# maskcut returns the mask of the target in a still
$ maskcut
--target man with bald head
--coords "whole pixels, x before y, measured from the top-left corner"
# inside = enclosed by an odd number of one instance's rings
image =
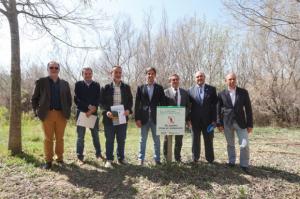
[[[205,83],[205,73],[201,71],[195,72],[195,79],[196,85],[192,86],[188,91],[190,99],[191,107],[191,111],[189,115],[189,125],[192,129],[192,138],[193,136],[192,145],[193,160],[195,163],[199,161],[200,155],[201,143],[200,139],[201,131],[203,136],[205,149],[205,154],[206,160],[210,163],[214,162],[214,157],[213,142],[214,132],[207,132],[207,127],[212,124],[212,125],[216,125],[216,107],[217,99],[216,88]]]
[[[44,133],[44,149],[46,165],[42,165],[44,169],[49,169],[52,167],[52,163],[54,156],[56,153],[56,160],[59,164],[63,163],[64,141],[64,132],[67,122],[70,117],[72,100],[70,89],[68,82],[64,80],[59,78],[60,66],[58,62],[54,61],[50,61],[47,65],[48,77],[43,77],[36,81],[36,84],[33,95],[31,100],[34,113],[42,121],[42,125]],[[55,139],[55,153],[53,149],[54,141]]]
[[[236,131],[238,137],[240,148],[240,167],[245,173],[249,174],[249,145],[248,134],[252,132],[253,124],[252,109],[248,91],[242,88],[238,87],[236,82],[237,78],[234,73],[229,73],[226,77],[225,82],[227,87],[223,91],[219,93],[218,98],[217,113],[217,123],[218,129],[222,132],[224,131],[225,136],[227,143],[227,149],[229,161],[228,164],[229,167],[234,167],[236,159],[235,146],[234,135],[234,131]]]

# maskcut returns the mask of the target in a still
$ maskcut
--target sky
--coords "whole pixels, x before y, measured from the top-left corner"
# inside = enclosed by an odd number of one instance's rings
[[[196,15],[207,20],[210,23],[226,24],[227,14],[223,11],[222,0],[146,0],[100,0],[93,5],[98,9],[102,9],[111,19],[108,24],[118,17],[126,16],[131,18],[132,21],[136,28],[142,27],[145,14],[149,14],[150,12],[154,22],[158,22],[161,18],[163,11],[164,10],[167,15],[170,25],[182,18]],[[34,57],[37,59],[51,59],[49,53],[51,50],[51,41],[45,37],[33,40],[30,36],[26,35],[24,31],[20,31],[21,49],[21,62],[28,58]],[[0,68],[10,66],[10,44],[9,27],[4,17],[0,22]]]

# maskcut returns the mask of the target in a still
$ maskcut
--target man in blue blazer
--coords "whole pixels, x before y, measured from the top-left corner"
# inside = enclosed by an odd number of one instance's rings
[[[216,88],[205,83],[205,73],[200,71],[195,73],[195,79],[196,85],[192,86],[189,90],[190,101],[191,105],[191,111],[189,116],[189,120],[190,120],[189,124],[192,128],[192,147],[193,161],[198,162],[200,155],[201,143],[200,139],[201,131],[203,136],[205,149],[205,154],[206,160],[211,164],[214,160],[213,140],[214,134],[213,132],[207,132],[207,127],[211,124],[216,125],[216,107],[217,99]]]

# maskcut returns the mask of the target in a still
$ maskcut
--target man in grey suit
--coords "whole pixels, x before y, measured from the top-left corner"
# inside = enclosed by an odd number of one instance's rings
[[[200,152],[201,144],[200,139],[201,131],[204,139],[205,153],[206,160],[211,164],[214,160],[213,139],[214,135],[213,131],[208,133],[207,128],[210,124],[216,125],[216,107],[217,99],[216,88],[205,83],[205,76],[204,72],[199,71],[195,73],[195,79],[196,85],[195,85],[189,89],[189,93],[191,105],[190,120],[189,125],[192,126],[193,140],[192,146],[193,160],[196,164],[200,157]]]
[[[249,96],[248,91],[242,88],[236,86],[236,75],[233,73],[229,73],[226,77],[225,83],[226,81],[227,88],[220,92],[218,96],[218,101],[217,110],[218,116],[217,123],[218,129],[222,132],[224,131],[225,136],[227,143],[227,149],[229,161],[228,166],[233,167],[235,166],[236,156],[235,150],[234,131],[236,131],[239,140],[240,148],[240,166],[243,171],[248,174],[249,172],[249,143],[248,134],[252,132],[253,126],[252,108]]]
[[[180,77],[176,74],[174,74],[169,77],[169,81],[171,86],[170,88],[164,90],[164,91],[166,98],[166,102],[168,106],[182,106],[186,108],[186,122],[188,118],[189,106],[189,98],[188,93],[185,89],[179,88],[180,81]],[[181,152],[183,135],[176,135],[175,138],[175,142],[174,155],[175,159],[177,162],[181,162],[181,156],[180,154]],[[168,141],[167,136],[165,136],[163,149],[164,155],[166,158],[168,151],[167,152]]]

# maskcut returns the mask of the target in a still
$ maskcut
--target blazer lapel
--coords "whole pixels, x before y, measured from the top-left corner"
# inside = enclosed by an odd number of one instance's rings
[[[225,90],[225,95],[228,103],[232,108],[233,106],[230,95],[228,89]]]
[[[209,89],[206,85],[205,83],[204,87],[204,91],[203,104],[204,102],[207,98],[209,95],[208,96],[209,92]]]
[[[152,97],[150,101],[152,101],[152,99],[156,96],[157,90],[157,86],[154,82],[153,87],[153,92]],[[149,96],[149,98],[150,98],[150,97]]]
[[[50,97],[51,99],[50,92],[50,87],[49,78],[46,78],[45,84],[45,88],[47,97],[49,100],[50,103]]]
[[[184,93],[181,88],[179,88],[180,96],[180,106],[184,106],[185,102],[185,98]]]
[[[236,89],[236,93],[234,107],[237,103],[239,98],[239,90],[237,86]]]
[[[147,84],[143,85],[143,92],[146,97],[147,100],[150,101],[150,98],[148,92],[147,85],[145,85]]]

